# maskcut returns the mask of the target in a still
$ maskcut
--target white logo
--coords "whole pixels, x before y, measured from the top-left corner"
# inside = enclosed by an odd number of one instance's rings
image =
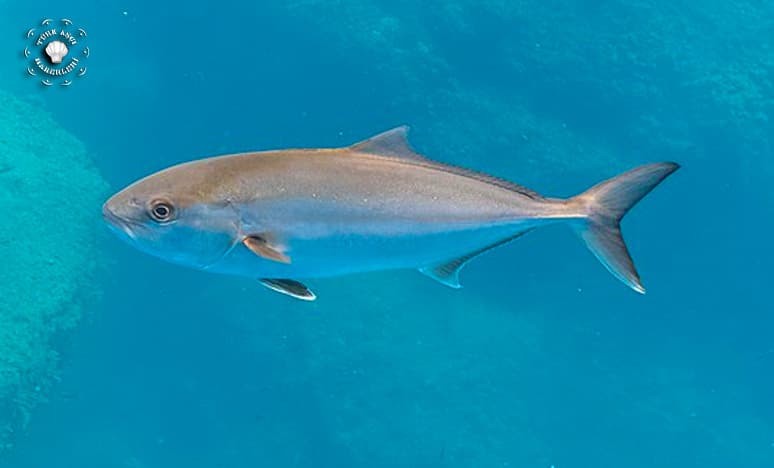
[[[51,86],[57,84],[61,86],[70,86],[75,78],[84,76],[87,72],[86,62],[90,53],[89,49],[85,42],[87,35],[86,29],[74,27],[72,21],[68,19],[62,19],[57,22],[50,19],[44,19],[39,27],[29,29],[26,34],[27,44],[24,50],[24,56],[27,60],[27,71],[28,75],[38,78],[44,86]]]

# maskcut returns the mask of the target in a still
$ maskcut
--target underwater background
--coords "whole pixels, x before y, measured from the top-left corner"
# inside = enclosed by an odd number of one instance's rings
[[[756,0],[441,0],[413,1],[329,0],[188,2],[0,0],[0,260],[0,466],[105,468],[358,467],[515,467],[519,468],[774,467],[774,323],[771,303],[774,151],[774,3]],[[565,226],[547,227],[474,260],[462,273],[463,290],[448,289],[410,270],[309,281],[320,298],[310,305],[270,292],[252,280],[213,275],[177,267],[138,253],[106,233],[99,208],[109,194],[141,177],[175,163],[216,154],[273,148],[344,146],[401,124],[412,125],[411,143],[427,157],[500,176],[552,196],[569,196],[638,164],[674,159],[684,167],[627,215],[622,227],[649,294],[636,295],[606,272]],[[25,33],[45,18],[69,18],[88,31],[89,73],[67,88],[45,87],[25,74]]]

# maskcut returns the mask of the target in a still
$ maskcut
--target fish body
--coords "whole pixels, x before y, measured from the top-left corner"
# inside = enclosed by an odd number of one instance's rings
[[[194,161],[171,167],[138,181],[112,197],[102,208],[106,219],[127,242],[148,253],[192,268],[260,279],[270,288],[304,299],[315,297],[298,279],[332,276],[379,270],[414,268],[452,287],[459,287],[458,270],[472,257],[545,224],[564,222],[573,225],[611,271],[636,290],[643,289],[622,241],[605,241],[599,233],[588,234],[596,226],[611,225],[614,235],[621,215],[634,202],[618,199],[635,196],[635,202],[678,167],[672,163],[660,163],[636,169],[625,179],[627,189],[608,204],[598,205],[593,190],[568,200],[544,197],[527,188],[475,172],[431,161],[413,151],[406,140],[406,127],[400,127],[349,147],[328,149],[298,149],[235,154]],[[309,294],[296,294],[299,287]]]

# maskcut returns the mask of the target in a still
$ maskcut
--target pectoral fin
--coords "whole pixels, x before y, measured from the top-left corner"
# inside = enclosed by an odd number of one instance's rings
[[[307,286],[300,282],[289,279],[261,279],[260,281],[262,285],[274,291],[305,301],[312,301],[316,299],[316,296]]]
[[[250,235],[252,236],[245,237],[242,242],[247,248],[260,257],[278,262],[287,264],[291,263],[291,259],[278,248],[270,243],[267,239],[267,237],[262,235]]]

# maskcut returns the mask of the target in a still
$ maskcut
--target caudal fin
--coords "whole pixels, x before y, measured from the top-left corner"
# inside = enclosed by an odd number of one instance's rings
[[[611,273],[624,283],[636,291],[644,294],[645,290],[621,234],[620,221],[631,208],[662,181],[680,167],[677,163],[664,162],[641,166],[598,184],[581,194],[568,200],[569,204],[578,207],[585,215],[582,221],[574,225],[578,233],[592,252]]]

